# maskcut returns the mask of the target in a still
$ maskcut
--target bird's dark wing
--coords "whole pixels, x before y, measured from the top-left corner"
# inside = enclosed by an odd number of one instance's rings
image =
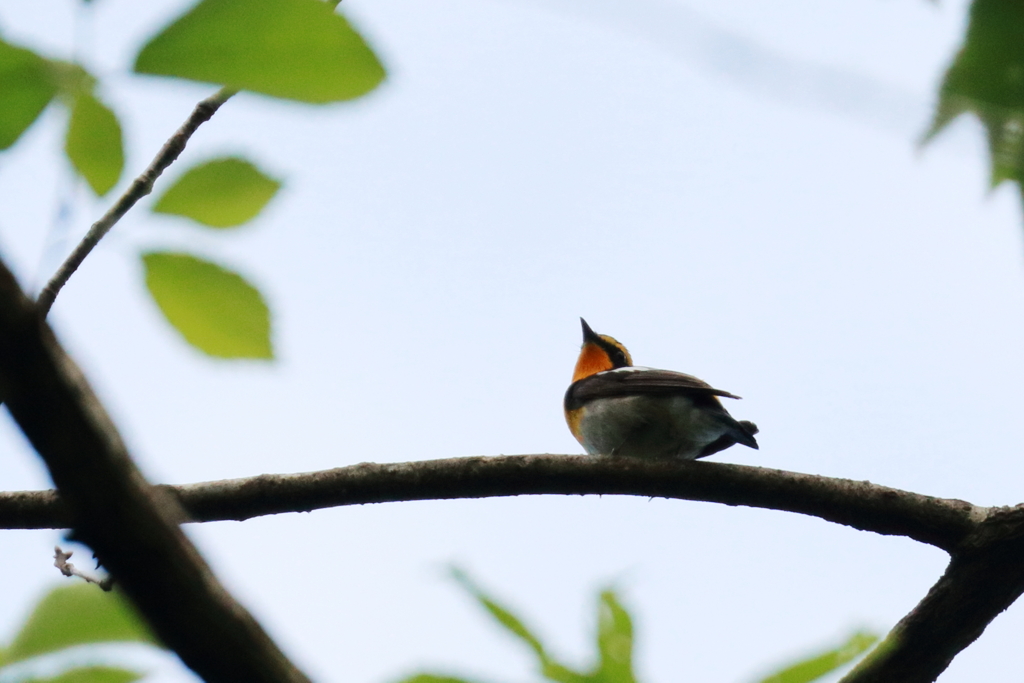
[[[689,395],[696,398],[718,396],[732,398],[740,398],[728,392],[717,389],[696,377],[672,371],[630,367],[598,373],[582,379],[572,384],[567,392],[566,403],[578,406],[595,399],[636,395]]]

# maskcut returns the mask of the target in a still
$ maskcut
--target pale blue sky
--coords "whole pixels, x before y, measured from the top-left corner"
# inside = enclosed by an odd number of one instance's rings
[[[579,344],[578,316],[628,345],[637,363],[689,372],[744,397],[729,410],[760,425],[761,451],[733,447],[714,459],[859,479],[990,505],[1024,501],[1018,439],[1024,329],[1024,264],[1019,200],[1009,187],[988,195],[983,144],[975,123],[962,122],[922,154],[917,147],[938,81],[963,32],[964,2],[884,1],[480,0],[466,1],[345,0],[344,7],[389,65],[390,78],[378,92],[352,105],[313,108],[242,95],[197,133],[178,168],[224,153],[245,153],[287,185],[259,219],[234,234],[209,234],[178,220],[133,211],[72,280],[55,305],[51,321],[99,391],[150,479],[178,483],[275,472],[307,471],[362,462],[541,452],[579,453],[559,410]],[[568,656],[589,654],[595,589],[613,580],[638,619],[638,667],[646,682],[738,683],[861,626],[887,629],[921,598],[946,565],[940,551],[788,514],[662,500],[550,497],[361,507],[189,528],[222,577],[315,680],[381,683],[427,665],[495,681],[528,680],[529,660],[443,576],[454,560],[515,606]],[[158,245],[189,249],[233,267],[259,283],[276,313],[277,364],[214,363],[188,348],[162,320],[143,290],[137,251]],[[97,0],[80,42],[84,60],[106,79],[103,93],[125,120],[129,172],[138,172],[209,88],[126,75],[135,49],[186,3]],[[52,110],[0,163],[0,250],[25,280],[38,286],[65,252],[50,230],[70,180],[59,151],[61,112]],[[5,585],[19,587],[0,594],[0,632],[8,632],[37,591],[59,580],[49,558],[56,533],[0,533]],[[942,683],[1020,680],[1023,613],[1015,605],[947,671]],[[6,38],[69,58],[76,3],[0,1],[0,26]],[[0,422],[0,462],[6,489],[45,487],[45,475],[4,416]],[[105,207],[79,187],[67,230],[76,239]],[[188,680],[170,668],[154,681]]]

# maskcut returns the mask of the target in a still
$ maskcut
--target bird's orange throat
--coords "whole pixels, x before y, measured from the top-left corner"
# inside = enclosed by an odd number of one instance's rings
[[[607,352],[595,343],[588,342],[584,344],[576,364],[572,380],[574,382],[600,372],[613,369],[614,365]]]

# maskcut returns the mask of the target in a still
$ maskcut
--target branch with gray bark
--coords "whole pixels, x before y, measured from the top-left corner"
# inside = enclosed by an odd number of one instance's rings
[[[176,497],[190,522],[242,520],[265,515],[373,503],[547,494],[576,495],[630,495],[712,502],[801,513],[880,534],[905,536],[952,552],[989,512],[963,501],[930,497],[866,482],[795,473],[773,469],[699,461],[662,461],[568,455],[522,455],[514,456],[459,458],[389,464],[368,463],[310,473],[271,475],[162,487]],[[0,528],[65,528],[68,518],[59,497],[52,491],[0,493]]]
[[[305,474],[269,475],[161,488],[181,504],[185,521],[200,522],[249,519],[257,516],[374,503],[548,494],[573,495],[628,495],[710,502],[794,512],[885,535],[900,535],[943,549],[952,556],[948,570],[919,605],[894,628],[882,646],[844,679],[844,683],[895,681],[913,683],[934,681],[956,654],[973,642],[990,622],[1024,592],[1024,507],[984,508],[959,500],[941,499],[861,481],[815,476],[765,468],[706,462],[681,462],[557,455],[458,458],[393,464],[368,463]],[[0,528],[60,528],[68,524],[67,512],[61,498],[52,491],[0,493]]]

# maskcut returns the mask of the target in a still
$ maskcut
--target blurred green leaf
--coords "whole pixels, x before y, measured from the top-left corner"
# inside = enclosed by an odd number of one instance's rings
[[[836,648],[832,649],[796,663],[764,679],[759,683],[807,683],[816,680],[853,660],[871,647],[878,639],[877,635],[865,632],[859,632],[854,634],[843,644]]]
[[[60,94],[65,97],[68,102],[73,102],[77,96],[84,93],[92,94],[98,80],[81,66],[77,64],[58,60],[48,60],[49,76]]]
[[[528,646],[535,654],[542,674],[550,680],[560,683],[583,683],[587,680],[585,676],[575,672],[551,658],[541,642],[512,612],[489,596],[461,569],[453,568],[452,575],[499,623]]]
[[[131,683],[142,678],[143,674],[129,670],[110,667],[94,666],[92,667],[82,667],[71,669],[55,677],[39,678],[32,678],[22,681],[22,683]]]
[[[589,673],[575,671],[553,660],[537,637],[524,626],[521,620],[489,596],[463,570],[452,568],[452,575],[501,625],[529,646],[540,662],[542,676],[558,683],[636,683],[632,660],[633,648],[633,628],[631,616],[621,603],[613,590],[607,589],[600,593],[597,636],[598,659],[596,664]],[[761,681],[760,683],[810,683],[853,660],[870,648],[879,639],[875,634],[858,631],[840,646],[793,664]],[[401,680],[397,683],[466,683],[463,679],[427,673],[421,673]]]
[[[1006,179],[1020,183],[1024,178],[1024,3],[1001,0],[975,0],[970,11],[970,18],[965,42],[954,61],[945,74],[933,123],[925,138],[926,143],[962,113],[973,112],[986,128],[991,159],[991,182],[994,187]]]
[[[630,618],[610,590],[602,594],[599,618],[598,640],[599,662],[592,673],[579,672],[559,662],[549,655],[540,640],[508,609],[483,592],[464,571],[453,567],[452,575],[505,628],[529,646],[536,656],[541,673],[546,679],[560,683],[630,683],[634,681],[631,669],[632,629]],[[624,671],[622,666],[624,662],[628,668]]]
[[[268,308],[258,290],[237,274],[207,261],[183,253],[151,252],[141,255],[145,266],[147,287],[166,318],[193,346],[214,357],[270,359],[273,355],[270,337],[270,318]]]
[[[254,218],[274,196],[280,187],[280,183],[262,173],[250,162],[237,158],[223,158],[210,161],[189,170],[177,180],[154,205],[153,211],[187,217],[208,226],[221,228],[238,226]]]
[[[114,113],[90,93],[84,92],[74,98],[65,144],[65,152],[76,169],[85,179],[96,194],[102,196],[115,186],[121,175],[124,165],[121,127]]]
[[[609,589],[601,592],[600,599],[598,621],[598,639],[599,663],[593,679],[605,683],[636,683],[632,666],[633,632],[632,622],[629,614],[619,602],[614,592]]]
[[[384,68],[359,34],[326,3],[319,0],[203,0],[144,46],[136,59],[135,72],[176,77],[217,84],[310,103],[323,103],[352,99],[372,91],[385,78]]]
[[[76,645],[108,641],[131,641],[157,644],[144,623],[118,592],[105,592],[90,584],[76,584],[55,588],[38,603],[10,646],[4,653],[4,663],[11,663]]]
[[[480,603],[500,624],[530,647],[542,663],[548,661],[548,656],[543,645],[537,637],[527,629],[520,619],[483,592],[469,576],[462,570],[454,567],[451,572],[456,581]]]
[[[32,51],[11,45],[0,40],[0,150],[9,148],[37,118],[57,93],[57,87],[53,79],[49,62]]]

